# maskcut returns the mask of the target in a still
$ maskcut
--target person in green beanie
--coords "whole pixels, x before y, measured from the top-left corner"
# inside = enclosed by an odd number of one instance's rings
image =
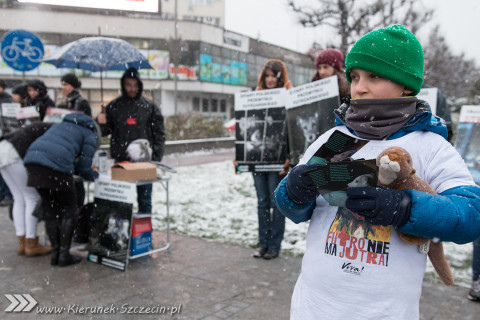
[[[447,131],[444,120],[432,114],[429,105],[414,96],[419,92],[423,82],[424,57],[422,48],[416,37],[402,25],[393,25],[370,32],[356,42],[346,58],[346,76],[351,85],[351,100],[335,110],[336,126],[319,137],[307,150],[297,166],[292,169],[275,190],[274,199],[280,211],[295,223],[310,221],[301,273],[295,286],[291,304],[291,319],[419,319],[419,304],[426,263],[426,254],[420,251],[418,246],[405,243],[396,231],[426,238],[467,244],[480,236],[480,188],[476,186],[463,160],[447,139]],[[336,130],[361,142],[355,151],[337,154],[334,158],[338,161],[343,157],[351,159],[375,159],[383,150],[393,146],[402,147],[410,153],[417,175],[431,185],[437,194],[431,194],[413,190],[398,191],[382,186],[348,186],[343,203],[325,195],[321,196],[307,173],[323,164],[309,164],[317,152]]]

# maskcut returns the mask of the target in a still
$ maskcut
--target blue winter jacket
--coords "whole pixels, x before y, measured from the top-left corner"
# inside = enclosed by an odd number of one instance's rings
[[[430,239],[437,238],[443,241],[451,241],[457,243],[469,243],[480,236],[480,188],[476,186],[460,186],[445,191],[437,195],[427,193],[414,190],[405,190],[411,197],[412,205],[410,217],[406,224],[397,229],[401,232]],[[433,116],[427,103],[419,99],[416,115],[398,131],[386,139],[396,139],[417,130],[431,131],[440,135],[447,139],[447,131],[444,120],[434,115]],[[274,200],[281,212],[295,223],[305,222],[311,218],[315,205],[315,201],[305,204],[298,204],[289,199],[286,188],[287,175],[278,186],[274,194]],[[349,104],[344,104],[335,111],[336,125],[346,125],[344,117]],[[438,221],[433,225],[431,221]],[[354,134],[352,130],[348,129]]]
[[[98,173],[92,169],[92,163],[94,154],[97,148],[97,137],[95,131],[95,126],[91,117],[82,113],[74,113],[66,115],[62,122],[54,125],[43,135],[34,142],[28,149],[24,159],[24,164],[29,165],[31,164],[44,166],[56,171],[71,175],[78,173],[85,179],[92,181],[98,177]]]

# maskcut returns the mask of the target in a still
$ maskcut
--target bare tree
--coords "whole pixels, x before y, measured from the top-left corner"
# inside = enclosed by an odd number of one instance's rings
[[[381,0],[369,1],[365,0],[361,1],[353,0],[317,0],[315,6],[309,5],[304,5],[307,3],[297,0],[289,0],[288,3],[292,10],[297,13],[299,22],[306,27],[328,26],[334,29],[339,37],[338,47],[346,55],[350,46],[363,35],[377,28],[397,23],[404,25],[414,33],[432,18],[433,10],[425,9],[418,0]]]
[[[472,99],[476,91],[475,82],[479,77],[480,71],[473,60],[467,59],[463,53],[458,55],[452,53],[444,37],[440,35],[439,26],[436,26],[431,32],[428,40],[423,46],[425,57],[425,62],[424,81],[428,84],[439,88],[444,94],[450,98],[468,97]]]

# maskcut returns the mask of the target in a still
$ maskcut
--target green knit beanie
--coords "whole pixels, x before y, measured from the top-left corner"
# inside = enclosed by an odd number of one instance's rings
[[[392,25],[368,33],[358,40],[351,49],[346,58],[346,78],[351,83],[350,72],[354,69],[360,69],[368,71],[402,85],[413,91],[412,95],[416,95],[420,90],[423,82],[424,54],[421,45],[415,36],[407,29],[402,25]]]

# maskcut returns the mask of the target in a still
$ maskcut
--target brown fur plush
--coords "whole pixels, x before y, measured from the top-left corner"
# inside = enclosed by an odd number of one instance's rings
[[[378,180],[380,184],[396,190],[401,190],[408,189],[421,191],[433,194],[437,194],[430,185],[416,175],[411,156],[405,149],[398,147],[389,147],[377,156],[377,165],[379,168],[379,175]],[[430,246],[428,255],[436,271],[442,280],[447,285],[453,285],[454,279],[451,270],[444,254],[442,242],[431,241],[428,239],[400,233],[400,237],[408,243],[422,246],[430,241]]]

